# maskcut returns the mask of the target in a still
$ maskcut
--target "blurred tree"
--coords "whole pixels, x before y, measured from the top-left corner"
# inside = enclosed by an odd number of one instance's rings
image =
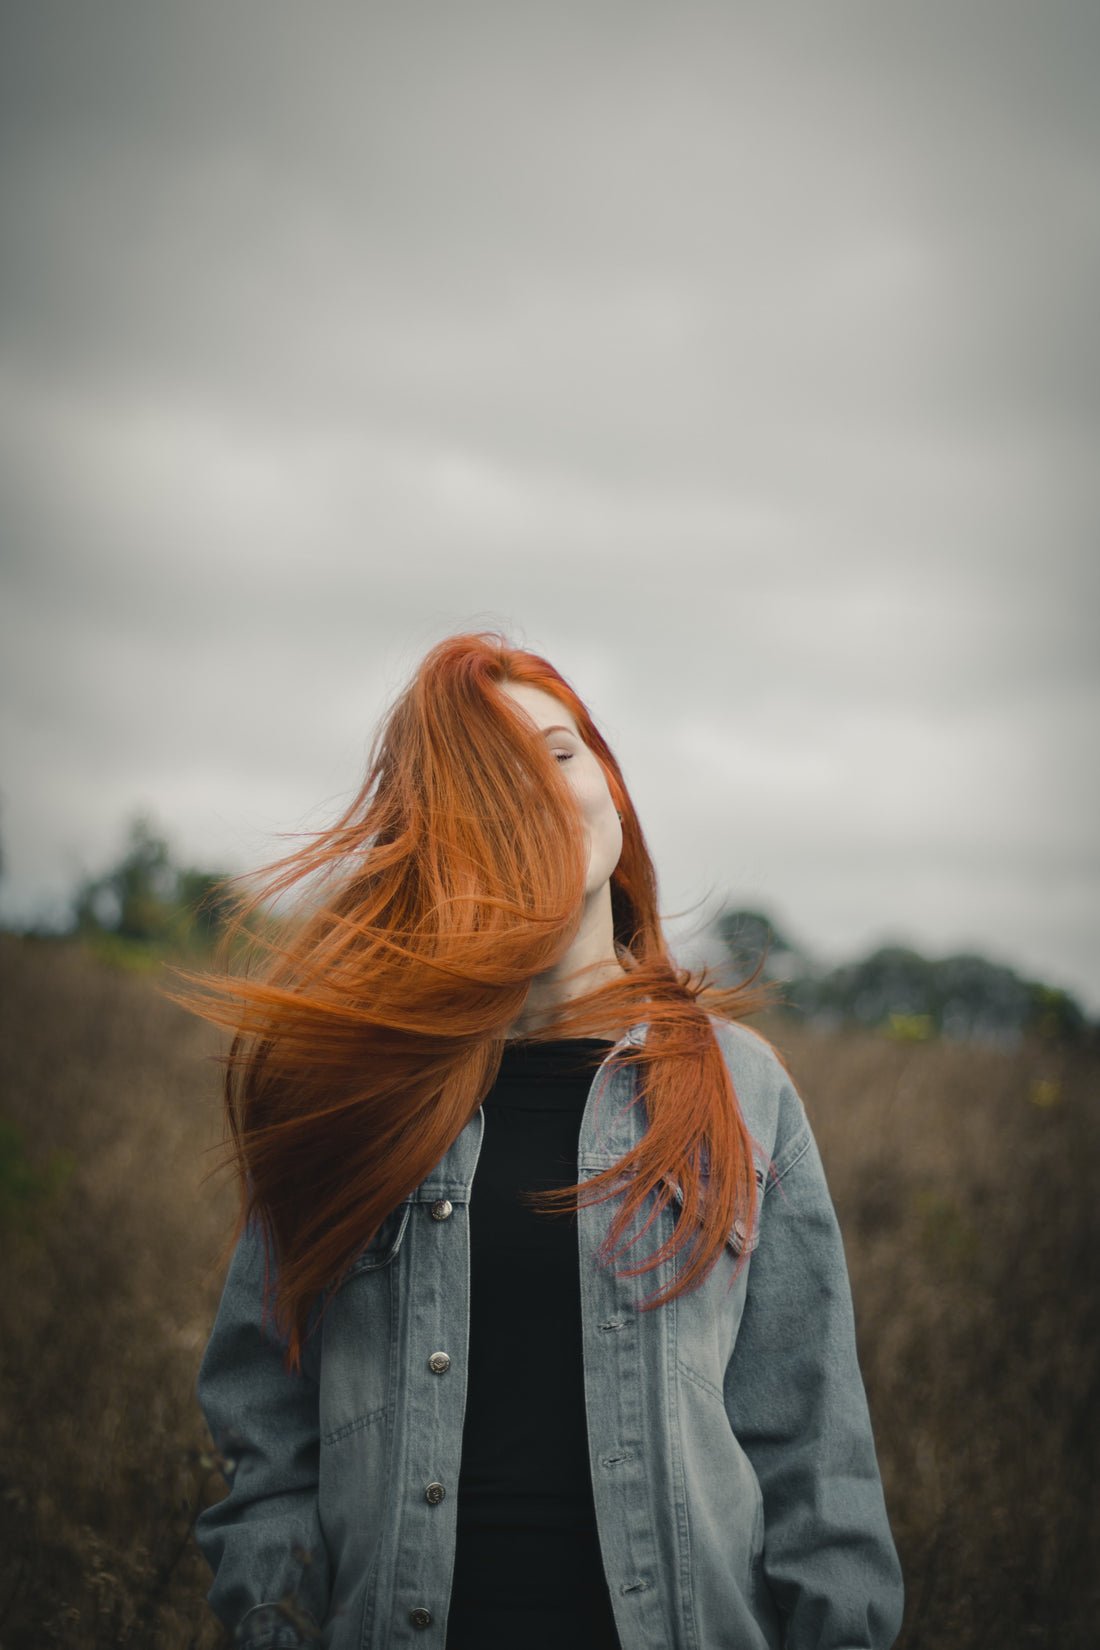
[[[889,1023],[891,1016],[908,1017],[934,1016],[934,989],[931,964],[916,952],[905,947],[885,947],[854,963],[843,966],[819,978],[810,992],[801,994],[803,999],[817,1014],[875,1028]]]
[[[770,980],[784,980],[800,970],[804,960],[791,942],[764,913],[749,908],[723,911],[715,921],[715,931],[729,955],[738,979],[749,978],[759,969],[764,978]]]
[[[1085,1015],[1077,1001],[1066,991],[1032,983],[1028,988],[1030,995],[1030,1023],[1043,1040],[1070,1041],[1080,1038],[1088,1033],[1089,1027]]]
[[[909,947],[882,947],[863,958],[826,972],[815,969],[761,912],[744,910],[725,912],[714,925],[738,979],[747,976],[762,963],[765,978],[785,981],[782,1003],[788,1012],[807,1016],[822,1026],[852,1025],[883,1030],[896,1039],[918,1041],[934,1034],[1011,1048],[1029,1031],[1049,1041],[1075,1041],[1090,1032],[1085,1014],[1069,993],[1022,979],[1011,969],[969,952],[933,962]]]
[[[192,928],[205,943],[213,944],[220,936],[236,909],[237,902],[227,886],[225,877],[220,873],[207,872],[191,868],[179,871],[176,895],[177,904],[188,919]]]
[[[177,947],[189,942],[207,946],[215,940],[228,919],[234,903],[219,874],[175,865],[168,845],[141,816],[131,823],[127,848],[116,864],[98,877],[85,880],[77,890],[73,906],[76,931],[85,938],[111,937],[137,947]]]
[[[936,1024],[948,1036],[986,1042],[1012,1041],[1029,1025],[1031,1018],[1031,988],[1010,969],[978,955],[966,953],[950,957],[933,966]]]
[[[167,842],[154,834],[148,821],[140,817],[131,824],[128,849],[116,865],[98,878],[87,880],[77,892],[74,911],[79,932],[109,931],[131,941],[154,942],[168,938],[176,912],[176,873],[171,866]]]

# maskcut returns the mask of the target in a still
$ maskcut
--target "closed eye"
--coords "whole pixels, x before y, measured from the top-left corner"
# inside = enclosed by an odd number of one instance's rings
[[[574,753],[564,750],[559,750],[552,753],[556,761],[560,763],[565,762],[572,759]]]

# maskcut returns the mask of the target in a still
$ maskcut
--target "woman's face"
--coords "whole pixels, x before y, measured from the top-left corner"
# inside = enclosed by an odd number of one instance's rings
[[[532,721],[545,738],[549,751],[559,765],[576,798],[585,827],[588,850],[588,871],[586,881],[586,897],[607,885],[623,850],[621,824],[600,762],[581,738],[572,715],[562,702],[544,690],[525,683],[505,682],[501,689]]]

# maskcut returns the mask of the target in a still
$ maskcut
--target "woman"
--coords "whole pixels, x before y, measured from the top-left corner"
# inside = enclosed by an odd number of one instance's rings
[[[784,1070],[762,1039],[730,1022],[760,1004],[751,989],[716,994],[674,968],[660,934],[653,869],[618,766],[577,695],[547,662],[488,636],[456,636],[431,652],[382,729],[363,790],[337,826],[277,868],[268,893],[308,883],[312,915],[272,947],[265,978],[214,981],[203,1010],[236,1030],[227,1072],[227,1111],[242,1192],[242,1230],[199,1381],[200,1400],[224,1458],[230,1494],[200,1517],[197,1535],[215,1573],[210,1602],[241,1642],[256,1646],[390,1647],[669,1650],[889,1646],[899,1626],[901,1590],[858,1369],[842,1246],[805,1115]]]

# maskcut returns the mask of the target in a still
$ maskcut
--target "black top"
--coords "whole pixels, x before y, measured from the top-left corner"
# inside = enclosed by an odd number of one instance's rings
[[[486,1098],[483,1142],[471,1191],[470,1349],[457,1519],[457,1544],[446,1650],[586,1650],[619,1650],[599,1551],[587,1449],[576,1216],[536,1213],[521,1194],[576,1183],[579,1127],[595,1067],[611,1045],[591,1039],[507,1046],[497,1081]]]

